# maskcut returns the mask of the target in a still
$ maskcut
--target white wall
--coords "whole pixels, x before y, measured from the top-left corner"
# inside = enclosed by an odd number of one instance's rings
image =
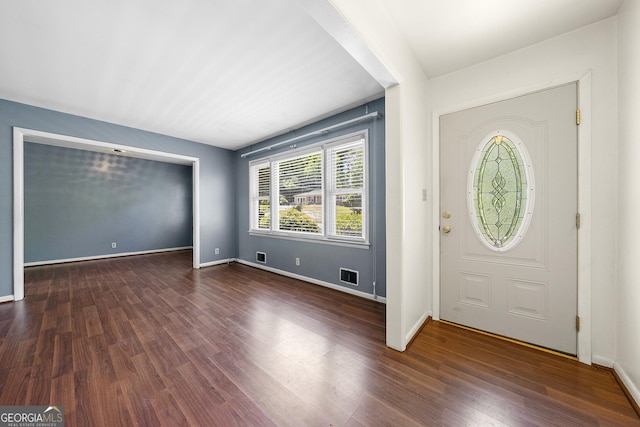
[[[592,258],[591,262],[592,288],[592,351],[594,362],[612,365],[615,355],[616,309],[615,286],[616,213],[617,163],[617,107],[616,18],[611,18],[587,27],[459,71],[429,80],[430,110],[437,112],[451,112],[474,103],[520,92],[529,88],[539,88],[553,85],[568,78],[576,80],[590,69],[592,70],[592,178],[591,182],[592,212]],[[439,143],[436,139],[429,144]]]
[[[640,222],[638,221],[640,208],[640,71],[640,2],[627,0],[618,14],[618,58],[619,116],[618,207],[619,212],[617,224],[618,239],[617,334],[617,351],[615,368],[636,400],[640,404],[640,235]]]
[[[431,296],[431,243],[432,239],[430,197],[428,202],[422,201],[422,190],[431,188],[430,177],[431,152],[429,146],[430,125],[428,107],[428,82],[418,63],[388,16],[379,3],[368,0],[329,0],[392,75],[399,84],[386,90],[386,155],[387,293],[387,345],[398,350],[404,350],[408,342],[430,313],[432,305]]]
[[[612,366],[616,357],[617,300],[616,296],[617,202],[618,121],[617,72],[617,18],[611,18],[535,45],[450,74],[427,80],[404,41],[379,3],[363,0],[327,0],[399,83],[386,90],[387,262],[387,345],[402,351],[417,328],[432,309],[433,272],[437,272],[437,265],[430,265],[438,235],[431,224],[438,205],[432,194],[433,149],[438,140],[431,135],[431,119],[434,112],[451,112],[462,107],[550,86],[572,79],[576,80],[591,70],[591,181],[591,218],[586,218],[592,233],[591,258],[587,265],[591,278],[591,352],[594,362]],[[637,328],[621,328],[617,337],[634,342],[624,353],[628,365],[633,360],[640,360]],[[635,310],[628,308],[619,314],[627,322],[639,323],[637,318],[629,318]],[[422,202],[422,189],[429,189],[428,202]],[[620,291],[631,292],[630,280]],[[630,58],[632,49],[639,50],[637,43],[628,49]],[[639,305],[637,292],[632,304]],[[629,167],[627,172],[632,173],[640,169]],[[638,258],[640,246],[632,253]],[[639,372],[629,369],[635,379]],[[632,147],[628,138],[626,150]],[[629,186],[628,192],[638,191]]]

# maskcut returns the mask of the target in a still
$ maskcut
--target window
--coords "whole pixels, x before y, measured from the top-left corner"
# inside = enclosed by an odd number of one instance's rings
[[[485,138],[477,148],[470,168],[467,193],[470,218],[477,236],[484,245],[493,251],[504,251],[514,248],[525,235],[533,213],[535,187],[533,169],[525,146],[516,135],[505,131],[500,131]]]
[[[307,154],[274,162],[274,169],[277,181],[277,195],[278,199],[277,220],[278,230],[293,232],[319,234],[323,232],[323,214],[322,158],[323,152],[316,150]]]
[[[331,227],[327,233],[332,236],[363,237],[363,211],[364,189],[364,145],[361,140],[346,144],[341,144],[327,149],[328,165],[328,181],[330,185],[327,193],[328,197],[328,209]]]
[[[265,233],[278,236],[359,243],[366,243],[368,239],[367,224],[367,131],[345,136],[308,147],[250,163],[251,207],[251,232]]]
[[[270,223],[270,168],[269,163],[262,163],[252,167],[252,175],[251,182],[255,184],[252,189],[252,210],[251,229],[259,229],[268,230],[271,228]]]

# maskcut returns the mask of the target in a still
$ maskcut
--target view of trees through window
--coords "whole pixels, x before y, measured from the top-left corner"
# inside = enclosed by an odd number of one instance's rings
[[[335,234],[343,236],[361,236],[363,223],[362,218],[362,191],[364,187],[364,148],[362,144],[352,146],[340,147],[331,151],[332,157],[330,166],[332,173],[335,177],[332,201],[332,207],[335,211]]]
[[[257,187],[258,193],[257,197],[258,209],[258,215],[257,228],[266,230],[270,229],[270,167],[268,166],[261,165],[256,168],[257,172]]]
[[[264,164],[252,166],[252,171],[254,191],[254,208],[257,212],[257,223],[253,225],[252,229],[314,234],[324,236],[342,236],[356,238],[364,238],[363,206],[365,178],[364,145],[364,138],[347,143],[335,145],[293,157],[284,158]],[[270,194],[275,187],[277,194]]]
[[[279,230],[313,233],[321,233],[323,229],[322,188],[322,151],[284,161],[278,162],[279,218]]]

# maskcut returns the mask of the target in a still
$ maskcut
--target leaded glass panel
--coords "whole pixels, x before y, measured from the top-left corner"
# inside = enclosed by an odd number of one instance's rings
[[[470,207],[470,218],[478,237],[483,244],[492,250],[503,251],[515,247],[526,232],[533,210],[533,199],[534,191],[533,172],[527,151],[521,141],[514,135],[499,132],[489,136],[477,149],[471,166],[468,193],[468,200]]]

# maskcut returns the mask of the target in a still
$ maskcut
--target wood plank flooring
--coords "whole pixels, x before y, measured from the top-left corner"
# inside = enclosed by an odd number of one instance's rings
[[[385,307],[381,304],[237,264],[216,266],[192,271],[190,251],[30,268],[26,269],[25,301],[0,304],[0,405],[63,405],[67,426],[277,426],[348,426],[577,425],[640,425],[640,421],[610,372],[434,321],[428,322],[406,352],[400,353],[385,347]]]

